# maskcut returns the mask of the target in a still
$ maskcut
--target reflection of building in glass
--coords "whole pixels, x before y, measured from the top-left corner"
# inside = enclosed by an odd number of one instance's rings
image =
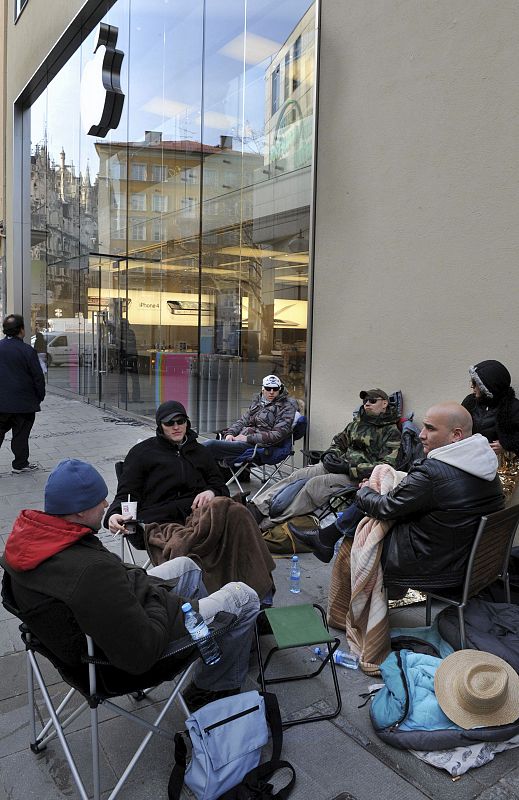
[[[200,307],[204,351],[246,356],[256,358],[284,345],[293,350],[298,340],[286,333],[306,334],[306,286],[308,257],[292,252],[291,241],[299,251],[305,244],[301,235],[302,225],[307,230],[308,205],[295,215],[285,212],[281,241],[273,240],[272,202],[270,198],[265,220],[258,219],[257,204],[262,208],[262,187],[271,194],[272,188],[263,156],[232,149],[232,137],[221,137],[220,146],[203,145],[193,141],[166,141],[158,134],[147,133],[144,143],[95,143],[100,159],[99,186],[99,247],[102,252],[118,254],[127,243],[127,252],[135,260],[130,267],[128,285],[129,292],[144,291],[143,279],[154,280],[158,300],[145,325],[189,328],[182,334],[165,331],[162,337],[168,348],[176,349],[176,342],[181,341],[185,350],[196,350],[198,337],[196,319]],[[164,317],[164,301],[173,309],[171,292],[191,298],[198,291],[199,267],[203,270],[203,298],[189,303],[190,321]],[[133,324],[145,323],[136,317],[139,302],[129,306],[129,317]],[[291,322],[289,312],[298,304],[305,307],[298,314],[298,322]],[[289,177],[287,186],[294,186],[294,179]],[[200,214],[203,234],[200,241]]]
[[[72,285],[68,271],[68,265],[70,261],[88,253],[97,247],[97,183],[92,185],[88,165],[84,175],[77,173],[73,164],[66,164],[66,153],[61,150],[59,165],[53,161],[45,145],[35,145],[31,160],[31,248],[33,279],[32,294],[33,318],[45,323],[47,318],[56,316],[54,307],[59,308],[59,316],[74,317],[74,302]]]
[[[313,152],[315,39],[315,9],[311,6],[292,31],[284,44],[274,56],[265,73],[265,136],[266,142],[264,168],[269,177],[269,182],[256,184],[254,196],[254,241],[261,246],[268,243],[273,251],[270,261],[274,276],[268,296],[268,285],[265,280],[262,301],[263,308],[270,307],[273,318],[274,339],[270,342],[265,340],[269,328],[263,327],[260,347],[264,350],[269,347],[282,353],[284,373],[290,376],[293,385],[302,385],[306,352],[306,318],[304,328],[293,324],[288,334],[280,319],[280,309],[290,316],[301,313],[301,306],[306,307],[308,283],[309,247],[309,199],[311,195],[311,167]],[[277,234],[276,240],[271,237],[273,229]],[[277,200],[272,204],[272,191]]]
[[[40,94],[31,100],[32,182],[32,310],[40,321],[52,319],[53,330],[59,331],[59,320],[68,320],[79,329],[78,348],[66,371],[53,366],[48,381],[97,401],[151,413],[155,403],[182,384],[183,399],[197,407],[201,430],[212,430],[213,411],[222,423],[236,416],[264,374],[278,372],[294,395],[303,396],[307,333],[309,224],[311,196],[312,114],[315,48],[310,34],[315,28],[315,7],[302,2],[271,16],[272,31],[267,35],[269,14],[249,17],[246,37],[241,14],[221,29],[219,16],[198,17],[178,8],[126,15],[123,2],[113,2],[104,20],[119,28],[118,46],[125,52],[128,80],[125,112],[117,129],[104,140],[81,133],[79,101],[71,103],[67,91],[90,58],[96,39],[94,27],[83,36],[81,46]],[[157,34],[177,37],[180,20],[190,59],[172,57],[171,49],[144,63],[142,53],[128,46],[137,29],[141,41],[154,41]],[[220,41],[209,60],[204,58],[202,33]],[[85,164],[80,175],[63,151],[73,152],[77,163]],[[66,101],[69,112],[65,117],[54,112]],[[200,68],[206,89],[200,96]],[[168,87],[164,90],[163,75],[168,74]],[[279,93],[273,101],[271,86]],[[51,148],[57,142],[62,153]]]
[[[314,91],[313,72],[315,60],[315,22],[314,9],[311,7],[293,30],[285,43],[275,55],[265,74],[265,134],[267,142],[266,159],[274,172],[291,171],[310,166],[312,158],[313,138],[313,95]]]
[[[232,137],[222,137],[221,145],[213,146],[187,140],[173,141],[163,140],[160,133],[146,132],[145,142],[95,143],[99,158],[99,208],[103,210],[99,220],[99,248],[101,252],[117,253],[128,244],[128,252],[143,252],[144,248],[151,248],[182,240],[187,243],[199,234],[200,212],[203,217],[205,230],[218,230],[251,217],[251,185],[254,170],[264,161],[261,156],[232,149]]]

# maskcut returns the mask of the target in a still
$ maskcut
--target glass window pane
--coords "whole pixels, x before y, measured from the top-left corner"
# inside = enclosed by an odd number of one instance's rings
[[[121,84],[125,97],[120,124],[104,137],[89,135],[82,127],[80,104],[70,102],[94,58],[97,30],[92,32],[31,109],[31,206],[33,322],[64,335],[71,330],[72,354],[65,370],[53,364],[48,380],[97,400],[151,415],[160,400],[174,396],[188,404],[194,424],[203,432],[215,430],[237,417],[267,373],[279,373],[291,394],[304,397],[308,293],[309,241],[314,116],[315,6],[301,0],[283,0],[271,6],[260,0],[229,0],[224,8],[198,0],[187,7],[178,0],[117,0],[103,21],[118,28],[117,46],[123,53]]]

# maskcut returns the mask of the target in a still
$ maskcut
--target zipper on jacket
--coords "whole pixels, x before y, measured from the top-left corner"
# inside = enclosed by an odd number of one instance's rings
[[[406,678],[404,670],[403,670],[400,652],[396,652],[397,665],[400,671],[400,672],[405,693],[405,700],[404,711],[401,717],[387,729],[390,733],[391,732],[395,731],[404,720],[408,714],[409,708],[409,689]]]
[[[204,733],[209,733],[214,729],[247,715],[259,710],[259,705],[250,708],[212,724],[204,729]]]
[[[399,651],[396,655],[398,668],[399,668],[400,672],[405,693],[405,700],[404,711],[400,719],[389,728],[390,731],[395,730],[404,720],[408,714],[409,710],[409,689],[405,673],[402,666],[401,655]]]

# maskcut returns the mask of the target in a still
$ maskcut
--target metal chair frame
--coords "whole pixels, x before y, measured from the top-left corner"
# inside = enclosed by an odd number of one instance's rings
[[[280,647],[274,634],[276,645],[270,649],[265,659],[262,658],[258,621],[256,621],[255,631],[256,647],[259,669],[258,682],[261,686],[261,690],[265,692],[268,685],[294,681],[307,680],[318,676],[328,664],[331,668],[336,698],[336,706],[333,712],[313,715],[299,719],[282,721],[282,726],[286,728],[301,724],[332,719],[339,715],[342,708],[342,701],[335,663],[332,657],[340,643],[340,639],[330,635],[325,612],[320,605],[314,603],[308,607],[312,607],[321,615],[323,628],[328,637],[325,636],[321,639],[315,637],[307,641]],[[295,675],[287,675],[271,678],[264,677],[266,670],[274,654],[282,650],[308,646],[314,644],[325,644],[328,652],[316,670]],[[268,618],[268,610],[260,612]],[[273,613],[286,610],[274,608]],[[304,607],[299,605],[300,610]]]
[[[120,537],[120,557],[123,562],[126,561],[126,556],[130,560],[127,562],[137,565],[134,553],[134,549],[131,543],[128,539],[126,535],[122,534]],[[118,482],[122,473],[123,463],[122,461],[117,461],[114,466]],[[151,558],[148,557],[142,566],[146,570],[151,564]]]
[[[241,474],[247,469],[261,482],[261,486],[247,501],[253,502],[270,484],[283,477],[282,470],[289,465],[290,473],[294,471],[294,457],[295,453],[294,442],[304,437],[307,429],[307,416],[301,415],[296,422],[290,435],[276,446],[264,447],[258,444],[243,453],[235,458],[224,460],[225,466],[231,470],[232,476],[226,483],[227,488],[235,484],[241,494],[247,494],[239,480]],[[281,448],[281,453],[278,461],[271,464],[261,460],[270,451],[275,451],[276,448]],[[283,452],[282,449],[285,442],[290,444],[288,451]]]
[[[106,800],[114,800],[145,750],[154,734],[174,741],[175,733],[160,724],[174,701],[178,702],[181,711],[186,718],[190,713],[180,692],[200,655],[189,634],[171,643],[149,673],[134,676],[113,667],[104,657],[100,657],[90,636],[86,635],[87,654],[82,657],[82,663],[87,666],[88,679],[72,674],[76,669],[65,664],[38,639],[23,620],[24,615],[14,604],[4,576],[3,605],[8,611],[22,620],[20,629],[27,656],[27,678],[30,736],[30,748],[34,754],[41,752],[49,742],[58,737],[81,800],[88,800],[89,796],[66,737],[65,730],[89,706],[92,766],[93,800],[101,800],[98,706],[102,704],[117,714],[130,720],[145,728],[147,732]],[[143,688],[148,680],[157,686],[167,681],[175,681],[174,687],[155,720],[151,722],[113,702],[113,698],[131,695],[137,701],[147,696],[150,688]],[[57,669],[64,682],[70,687],[61,701],[56,706],[51,698],[37,656],[45,658]],[[226,612],[219,612],[211,624],[210,637],[219,638],[235,625],[236,617]],[[41,723],[43,716],[35,698],[35,679],[40,690],[48,715],[47,722]],[[108,668],[109,682],[119,681],[119,690],[104,688],[103,667]],[[69,703],[78,692],[84,699],[78,707],[68,714]],[[43,726],[38,733],[36,716]]]
[[[432,598],[457,607],[461,650],[466,647],[464,611],[469,599],[498,579],[503,580],[506,602],[510,603],[510,590],[508,566],[512,547],[519,520],[519,504],[481,518],[468,560],[461,594],[452,592],[429,591],[421,589],[426,595],[426,624],[431,625]]]
[[[89,796],[66,738],[64,731],[89,706],[90,712],[93,794],[94,800],[101,800],[98,705],[102,704],[119,715],[131,720],[147,730],[147,732],[107,799],[113,800],[118,794],[149,743],[153,735],[159,735],[173,741],[176,733],[161,726],[162,721],[175,699],[185,717],[189,716],[189,711],[183,699],[181,691],[194,665],[194,661],[177,674],[175,687],[152,724],[136,714],[131,712],[98,693],[96,666],[108,662],[100,662],[95,658],[93,640],[87,635],[89,684],[86,699],[71,713],[64,720],[60,717],[78,690],[71,688],[56,708],[53,703],[45,683],[36,655],[40,650],[40,646],[35,643],[27,625],[20,626],[26,644],[27,658],[27,673],[29,720],[31,734],[30,747],[35,755],[45,749],[48,743],[57,737],[61,745],[81,800],[88,800]],[[35,677],[41,693],[49,718],[38,733],[37,729],[36,714],[40,719],[40,710],[35,701]],[[150,690],[135,690],[133,695],[136,700],[142,699]]]

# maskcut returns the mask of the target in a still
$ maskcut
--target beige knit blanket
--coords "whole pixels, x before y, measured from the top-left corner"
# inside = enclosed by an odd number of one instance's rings
[[[390,651],[390,640],[387,602],[383,585],[383,575],[380,561],[384,537],[392,523],[364,517],[358,525],[354,540],[344,539],[334,564],[330,587],[328,609],[328,620],[331,626],[346,630],[347,640],[351,650],[359,655],[361,668],[367,675],[379,674],[379,666]],[[395,471],[390,465],[381,464],[374,467],[368,486],[383,495],[394,488],[407,473]]]

